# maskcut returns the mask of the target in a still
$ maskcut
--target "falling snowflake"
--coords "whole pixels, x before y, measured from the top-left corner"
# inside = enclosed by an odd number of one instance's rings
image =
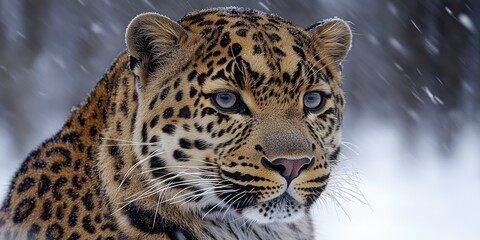
[[[270,11],[269,7],[264,3],[263,2],[259,2],[259,5],[267,11]]]
[[[412,24],[416,29],[418,32],[422,33],[422,32],[417,25],[413,19],[410,19],[410,20]]]
[[[427,95],[434,104],[438,104],[443,105],[444,103],[441,99],[436,96],[430,91],[428,87],[424,86],[426,87],[423,87],[423,89]]]
[[[390,45],[399,52],[405,55],[406,55],[406,50],[403,46],[396,38],[390,37],[389,40]]]
[[[446,6],[445,5],[445,9],[448,14],[452,16],[454,16],[452,11]]]
[[[473,23],[469,17],[465,14],[462,13],[458,15],[458,20],[465,28],[474,33],[476,32],[476,29]]]

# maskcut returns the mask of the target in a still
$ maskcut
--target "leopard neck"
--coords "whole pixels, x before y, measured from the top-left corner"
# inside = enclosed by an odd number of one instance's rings
[[[192,231],[184,227],[191,223],[186,221],[197,218],[184,208],[165,203],[158,205],[158,194],[146,197],[142,196],[146,188],[145,184],[148,180],[141,171],[142,160],[135,151],[134,146],[150,143],[139,143],[134,140],[138,101],[135,78],[128,67],[128,53],[122,53],[99,83],[89,98],[89,105],[93,104],[97,105],[96,111],[101,113],[102,124],[100,137],[96,140],[98,144],[97,167],[102,187],[108,200],[108,204],[122,231],[130,238],[141,236],[147,232],[153,236],[159,236],[167,233],[172,234],[180,233],[189,237]]]
[[[70,141],[71,144],[75,146],[80,142],[78,138],[81,136],[83,140],[88,142],[93,146],[98,146],[103,138],[103,132],[109,125],[112,113],[118,111],[115,106],[118,99],[116,99],[117,92],[122,88],[119,84],[121,78],[128,78],[132,75],[121,69],[128,62],[126,53],[122,53],[98,83],[88,97],[88,98],[72,111],[71,115],[62,128],[60,132],[56,134],[56,138],[60,137]],[[92,160],[98,152],[98,149],[89,149]],[[77,146],[77,148],[82,149],[87,146]],[[69,132],[73,136],[67,136]]]

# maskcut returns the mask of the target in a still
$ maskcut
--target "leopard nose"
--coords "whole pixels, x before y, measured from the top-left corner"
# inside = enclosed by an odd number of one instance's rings
[[[261,161],[264,166],[268,168],[276,171],[280,173],[287,181],[289,183],[294,179],[299,176],[301,171],[309,168],[313,163],[314,159],[304,158],[296,159],[278,158],[270,162],[267,158],[262,158]]]

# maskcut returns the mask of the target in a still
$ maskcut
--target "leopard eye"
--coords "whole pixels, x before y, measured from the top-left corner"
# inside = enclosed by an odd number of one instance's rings
[[[309,92],[304,95],[303,100],[304,108],[309,112],[315,112],[320,110],[323,106],[325,101],[324,98],[321,93],[317,91],[312,91],[314,92]]]
[[[236,105],[237,100],[237,96],[235,94],[228,92],[222,92],[214,95],[214,101],[217,103],[218,107],[225,109],[229,109]]]
[[[237,94],[230,92],[220,92],[215,94],[214,93],[212,97],[211,98],[212,103],[220,110],[226,112],[232,113],[249,114],[248,110],[245,105],[241,99]]]

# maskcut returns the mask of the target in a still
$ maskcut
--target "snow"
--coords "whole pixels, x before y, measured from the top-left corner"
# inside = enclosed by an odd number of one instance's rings
[[[462,81],[462,85],[463,87],[468,93],[473,94],[474,94],[474,90],[472,86],[467,82],[466,81]]]
[[[394,65],[399,71],[403,71],[403,69],[401,65],[399,63],[395,62]]]
[[[451,9],[446,6],[445,5],[445,9],[448,14],[452,16],[453,16],[453,11],[452,13]]]
[[[338,189],[326,194],[315,211],[317,238],[338,240],[349,239],[393,239],[477,239],[480,234],[480,156],[478,122],[478,83],[478,22],[476,12],[478,4],[449,2],[448,7],[434,3],[418,3],[387,1],[377,1],[367,4],[329,0],[314,5],[300,2],[292,9],[290,4],[259,0],[250,4],[234,1],[234,5],[255,7],[267,11],[274,11],[295,23],[306,26],[313,21],[336,15],[354,23],[354,47],[345,62],[345,91],[351,95],[347,109],[359,109],[356,114],[348,113],[344,119],[370,118],[344,129],[348,143],[344,147],[345,159],[337,169],[331,185]],[[123,38],[126,25],[131,18],[140,12],[159,11],[175,20],[192,10],[205,8],[212,3],[200,1],[177,2],[144,0],[123,5],[112,1],[100,1],[95,5],[82,0],[77,0],[65,5],[51,4],[44,9],[44,15],[24,16],[24,5],[16,3],[0,3],[0,25],[4,26],[4,47],[1,52],[0,73],[5,79],[0,80],[0,97],[5,96],[1,90],[12,92],[17,99],[12,106],[27,113],[22,115],[0,104],[0,189],[0,200],[4,197],[11,179],[27,152],[61,127],[71,106],[80,102],[119,51],[125,48]],[[405,139],[403,134],[431,124],[433,131],[450,133],[457,128],[449,126],[464,126],[470,119],[477,124],[477,128],[466,126],[453,141],[453,153],[445,156],[435,145],[442,141],[441,135],[430,132],[416,132],[411,134],[419,146],[405,146],[412,139]],[[451,27],[463,30],[465,49],[457,53],[448,67],[459,68],[459,78],[435,77],[443,71],[438,71],[445,57],[452,57],[447,50],[458,42],[448,33]],[[25,22],[33,20],[44,35],[33,41],[33,35],[26,30]],[[410,122],[399,120],[404,126],[411,125],[414,130],[397,126],[377,119],[402,119],[405,113]],[[11,132],[32,134],[20,144],[12,142]],[[449,105],[453,102],[460,102],[451,112],[459,114],[449,122],[451,113],[445,113],[441,104]],[[455,81],[461,81],[461,89],[454,92],[443,89]],[[33,119],[30,127],[15,125],[26,116]],[[422,38],[423,46],[417,46],[417,41],[410,41],[409,36]],[[423,8],[422,15],[411,15],[416,7]],[[340,187],[352,195],[337,195]],[[25,65],[26,59],[33,60],[33,66]],[[457,21],[452,27],[445,21]],[[462,64],[456,65],[454,59],[458,59]],[[26,46],[37,41],[39,45]],[[339,203],[326,195],[334,196]]]
[[[259,5],[267,11],[270,11],[270,9],[266,4],[262,2],[258,2]]]
[[[410,20],[412,24],[419,33],[423,33],[422,32],[417,25],[413,19],[410,19]]]
[[[151,9],[155,10],[157,8],[148,0],[144,0],[144,1]]]
[[[437,46],[427,39],[424,39],[426,48],[430,54],[434,55],[438,55],[439,54],[439,50]]]
[[[478,220],[480,211],[480,190],[478,186],[480,182],[480,149],[478,145],[480,140],[473,128],[468,126],[460,133],[452,156],[446,157],[436,150],[434,136],[421,132],[417,135],[420,139],[417,151],[407,148],[404,144],[402,132],[406,131],[390,124],[360,120],[355,128],[345,129],[350,137],[343,146],[344,159],[335,169],[328,189],[313,211],[317,239],[354,240],[377,240],[432,239],[439,240],[462,239],[476,239],[471,236],[479,236]],[[3,137],[8,135],[0,127],[0,157],[2,164],[0,171],[0,199],[7,193],[9,182],[18,166],[5,161],[15,156],[8,140]],[[334,196],[337,201],[327,195]],[[447,161],[453,158],[457,161]],[[339,191],[344,193],[339,195]]]
[[[467,29],[473,33],[477,32],[476,31],[476,29],[471,19],[465,14],[462,13],[458,15],[458,21]]]
[[[12,151],[13,147],[10,141],[6,137],[10,135],[6,132],[4,128],[0,128],[0,165],[3,167],[0,167],[0,204],[8,192],[10,180],[14,175],[15,171],[17,167],[18,161],[12,160],[12,157],[16,155]],[[0,126],[4,125],[0,120]]]
[[[89,71],[85,68],[86,67],[80,64],[79,66],[82,71],[84,72],[88,72]]]
[[[396,50],[404,55],[406,55],[406,50],[402,45],[396,38],[390,37],[389,38],[389,42],[392,47]]]
[[[26,36],[22,33],[20,31],[16,31],[16,32],[21,38],[26,39]]]
[[[354,240],[377,240],[431,239],[440,240],[463,239],[478,239],[473,236],[480,236],[478,225],[480,209],[480,191],[478,187],[480,179],[480,151],[478,147],[479,137],[467,126],[460,135],[460,140],[452,157],[445,157],[434,148],[435,139],[427,134],[421,136],[422,143],[417,153],[405,148],[401,140],[402,130],[387,124],[372,124],[364,126],[355,132],[355,141],[359,146],[360,155],[348,154],[354,156],[347,162],[353,166],[350,171],[360,170],[361,174],[360,189],[369,204],[364,204],[358,201],[346,201],[339,199],[343,210],[332,200],[314,210],[316,225],[317,239]],[[453,158],[458,161],[447,161]]]
[[[370,42],[371,43],[374,45],[378,46],[379,45],[379,41],[378,40],[374,35],[370,34],[369,35],[368,33],[367,38]]]
[[[429,89],[429,88],[425,86],[422,88],[429,98],[434,104],[439,104],[443,105],[444,103],[440,98],[433,94],[432,93]]]
[[[458,14],[458,15],[459,16],[455,17],[452,11],[447,7],[445,7],[445,9],[449,15],[450,15],[456,19],[467,29],[471,32],[474,33],[477,31],[475,26],[473,22],[469,16],[463,13]]]
[[[396,16],[398,15],[398,11],[396,6],[393,3],[389,2],[387,3],[387,7],[389,11],[389,12]]]
[[[103,28],[98,24],[96,23],[91,23],[90,28],[91,31],[96,34],[100,34],[104,32]]]
[[[407,110],[407,114],[414,120],[418,122],[422,119],[421,118],[420,116],[416,111],[412,110]]]

